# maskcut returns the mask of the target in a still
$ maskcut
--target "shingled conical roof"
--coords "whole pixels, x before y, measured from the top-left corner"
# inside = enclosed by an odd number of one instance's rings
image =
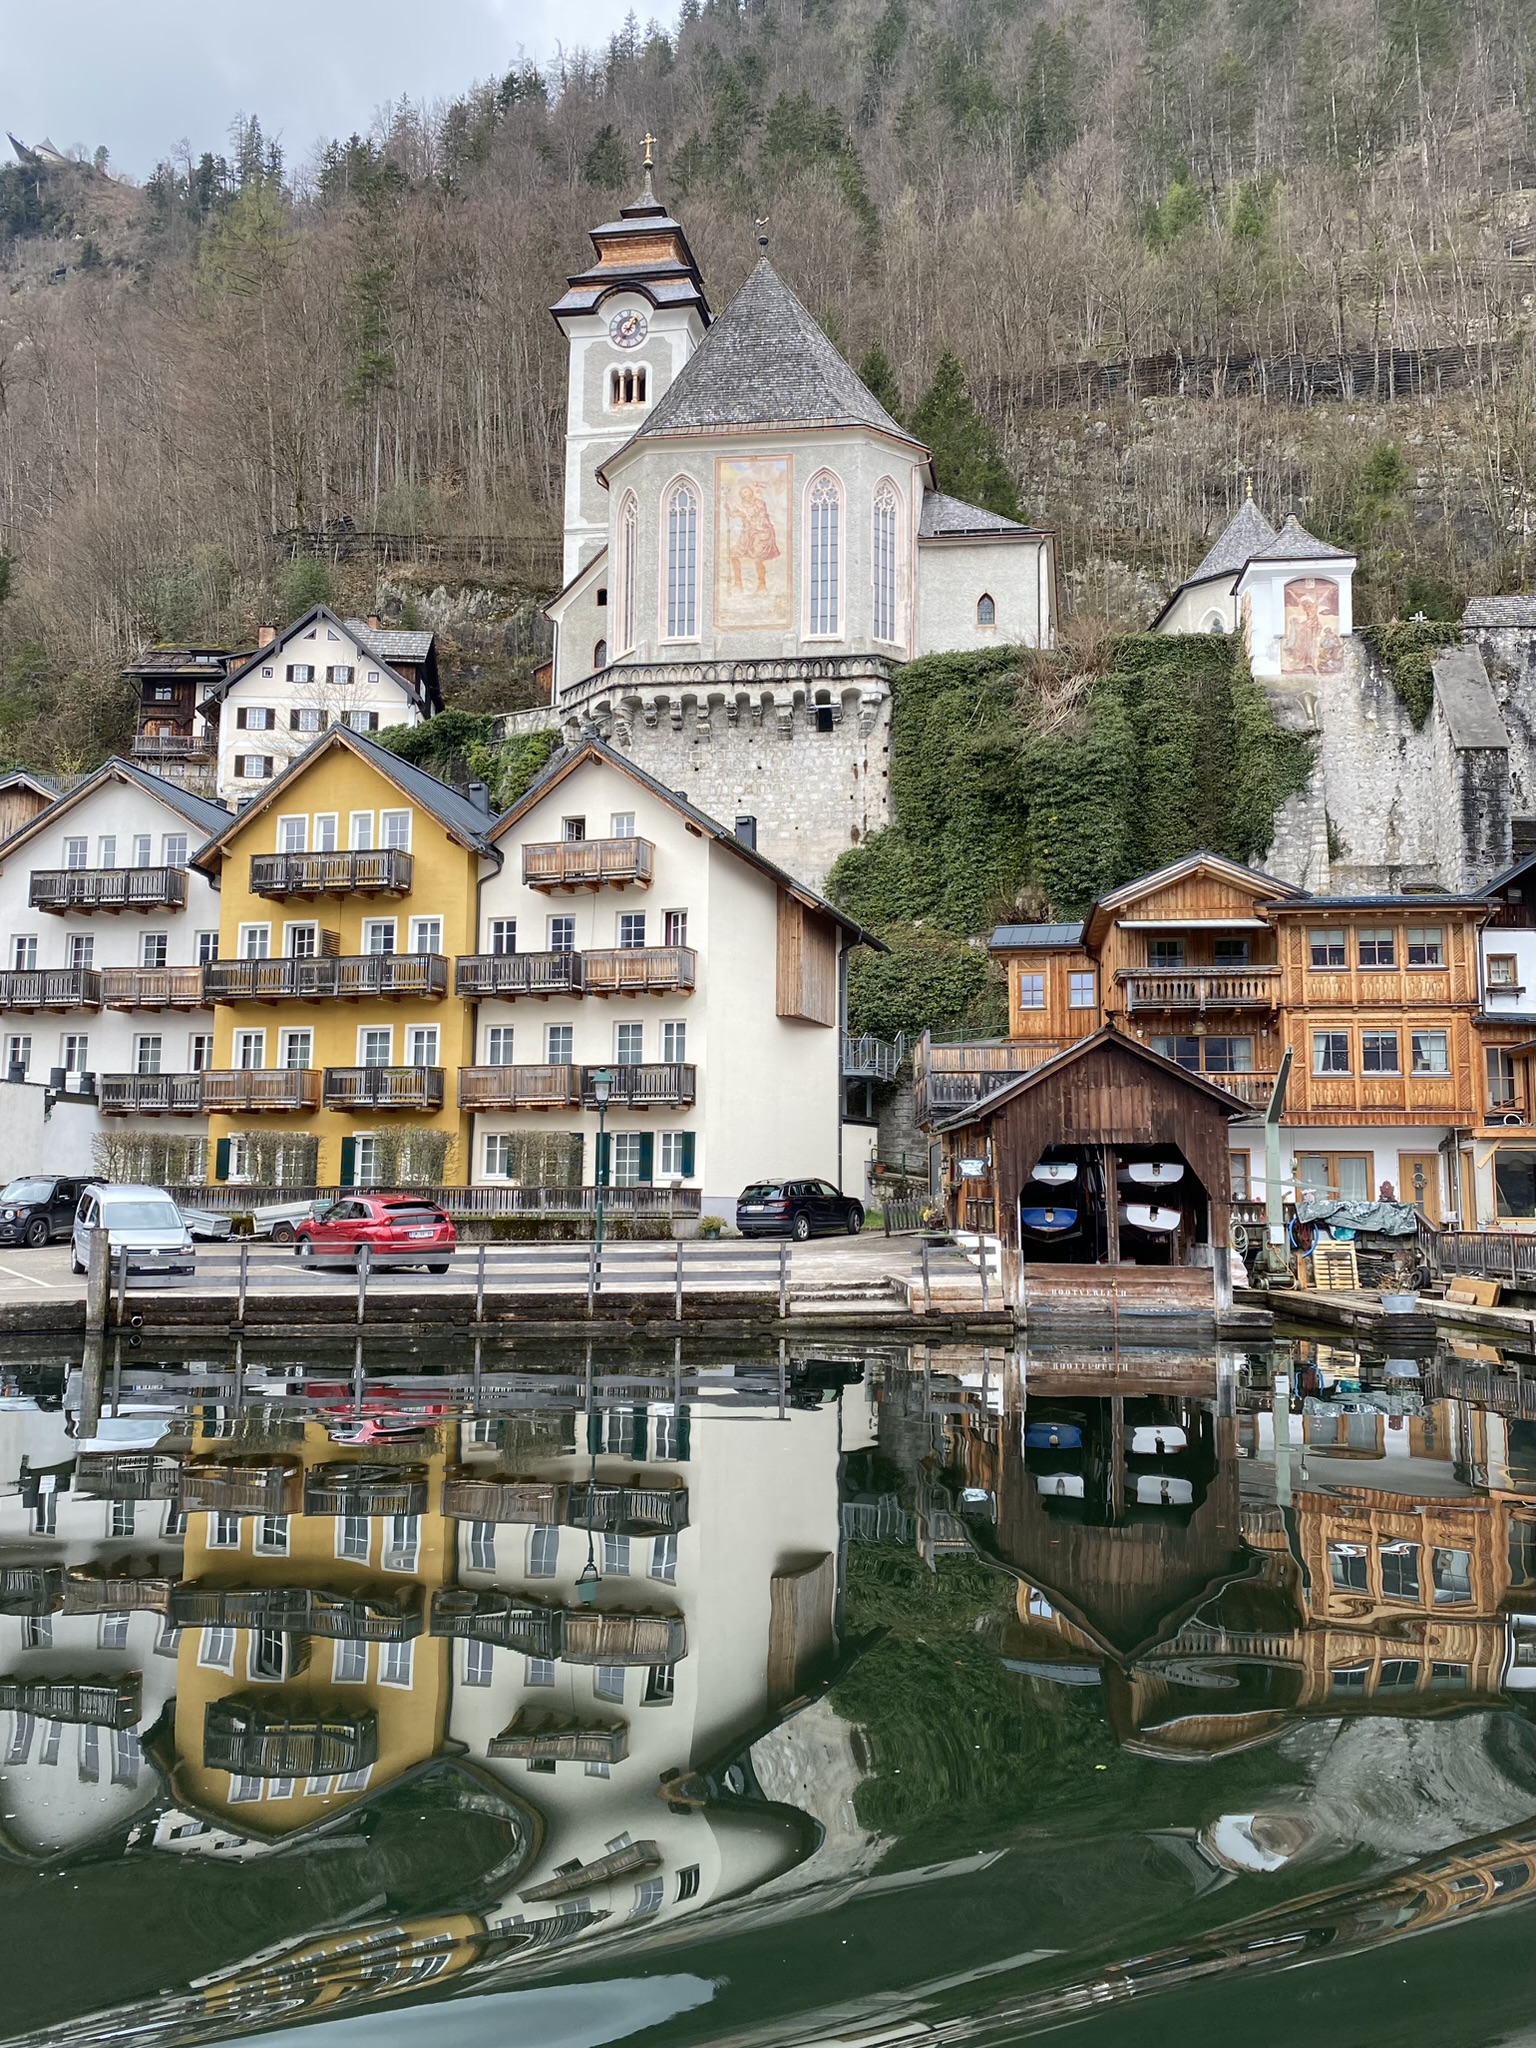
[[[912,440],[870,393],[798,299],[763,258],[718,318],[633,438],[638,441],[665,435],[781,425],[862,426]]]
[[[1245,498],[1235,515],[1187,581],[1195,583],[1240,572],[1249,560],[1271,546],[1279,536],[1251,497]]]

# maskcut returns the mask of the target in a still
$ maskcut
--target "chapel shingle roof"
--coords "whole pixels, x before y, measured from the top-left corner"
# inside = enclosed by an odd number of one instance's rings
[[[974,535],[988,533],[1023,533],[1029,531],[1018,522],[934,490],[924,490],[919,530],[919,538],[935,538],[950,535]]]
[[[804,307],[763,258],[715,322],[633,438],[639,441],[673,433],[783,424],[863,426],[911,439],[877,402]]]
[[[1462,621],[1464,626],[1475,629],[1528,628],[1536,625],[1536,595],[1516,594],[1506,596],[1471,598],[1466,605]]]
[[[1348,559],[1347,551],[1339,549],[1311,534],[1292,513],[1270,544],[1253,552],[1250,560],[1337,559]]]
[[[1253,556],[1269,546],[1278,538],[1276,530],[1265,517],[1251,497],[1247,497],[1186,583],[1198,583],[1224,575],[1236,575]]]

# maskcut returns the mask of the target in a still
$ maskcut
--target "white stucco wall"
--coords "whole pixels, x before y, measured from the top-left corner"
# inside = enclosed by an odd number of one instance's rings
[[[378,713],[378,728],[421,722],[416,697],[377,659],[368,655],[344,629],[321,620],[296,633],[283,634],[262,651],[254,668],[224,693],[219,716],[217,794],[225,802],[262,793],[267,779],[238,775],[236,756],[254,755],[272,758],[274,778],[318,738],[325,727],[352,714]],[[240,730],[239,712],[259,707],[275,713],[271,730]],[[318,720],[317,730],[294,731],[289,720],[296,710]],[[350,666],[354,679],[348,684],[326,682],[328,669]],[[289,666],[310,666],[316,671],[313,682],[289,681]]]
[[[1044,536],[1022,536],[1006,538],[938,538],[921,540],[917,549],[918,608],[915,652],[919,655],[1011,645],[1039,646],[1052,644],[1052,568],[1050,544]],[[983,594],[992,597],[997,620],[991,628],[978,623],[977,606]]]
[[[1375,1126],[1365,1127],[1305,1128],[1281,1124],[1282,1183],[1286,1200],[1293,1198],[1298,1154],[1341,1153],[1370,1155],[1370,1193],[1378,1196],[1383,1181],[1390,1181],[1398,1199],[1412,1199],[1412,1186],[1404,1194],[1399,1154],[1440,1155],[1439,1176],[1441,1215],[1456,1207],[1443,1156],[1438,1151],[1448,1135],[1446,1127]],[[1266,1198],[1263,1124],[1243,1122],[1231,1126],[1230,1150],[1249,1153],[1251,1194],[1254,1201]]]
[[[42,1080],[19,1085],[0,1080],[0,1130],[4,1134],[0,1157],[0,1174],[7,1180],[26,1174],[41,1173],[82,1177],[96,1170],[94,1142],[107,1125],[91,1099],[51,1096]],[[179,1131],[188,1128],[186,1120],[176,1119],[171,1126]]]
[[[1182,587],[1156,629],[1165,634],[1203,633],[1213,630],[1213,621],[1220,618],[1222,631],[1236,633],[1239,621],[1235,576],[1230,574]]]
[[[1254,675],[1279,678],[1282,672],[1282,647],[1285,631],[1285,587],[1293,581],[1310,580],[1331,583],[1337,588],[1339,608],[1336,632],[1342,637],[1353,633],[1352,602],[1353,561],[1323,557],[1314,559],[1259,561],[1250,563],[1237,583],[1239,604],[1246,610],[1248,645]]]

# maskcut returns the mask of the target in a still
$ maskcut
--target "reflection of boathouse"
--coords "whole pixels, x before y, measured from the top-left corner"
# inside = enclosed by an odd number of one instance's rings
[[[1010,1292],[1024,1308],[1119,1309],[1210,1313],[1230,1306],[1230,1121],[1249,1112],[1236,1098],[1113,1028],[1105,1028],[1011,1081],[941,1128],[947,1183],[957,1223],[995,1222]]]

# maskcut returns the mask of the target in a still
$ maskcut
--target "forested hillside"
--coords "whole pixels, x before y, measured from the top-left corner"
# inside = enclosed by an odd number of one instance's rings
[[[547,306],[586,252],[585,230],[634,189],[643,131],[659,135],[659,185],[684,219],[718,305],[755,258],[754,217],[768,216],[774,261],[854,362],[879,345],[909,407],[952,349],[996,432],[1026,516],[1060,525],[1070,601],[1116,625],[1137,624],[1235,505],[1248,469],[1262,501],[1362,550],[1361,615],[1445,614],[1466,591],[1517,588],[1531,579],[1536,162],[1530,124],[1536,0],[958,0],[686,0],[675,31],[637,29],[549,74],[519,69],[436,111],[400,102],[379,135],[338,139],[311,162],[284,161],[251,118],[223,157],[167,164],[141,189],[84,168],[0,176],[0,543],[15,562],[0,615],[0,745],[43,759],[91,752],[119,712],[109,681],[123,652],[147,635],[245,633],[275,600],[272,531],[344,517],[395,531],[552,537],[559,515],[564,358]]]

